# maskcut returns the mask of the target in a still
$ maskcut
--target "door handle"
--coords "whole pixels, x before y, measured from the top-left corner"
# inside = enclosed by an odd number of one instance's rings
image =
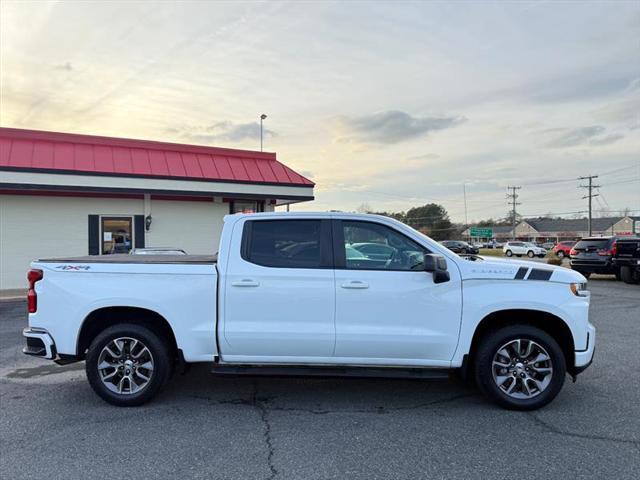
[[[363,281],[355,280],[347,282],[343,283],[342,283],[341,287],[347,289],[365,289],[369,288],[369,284]]]
[[[232,286],[241,287],[257,287],[261,284],[259,282],[251,279],[243,279],[240,281],[236,281],[231,283]]]

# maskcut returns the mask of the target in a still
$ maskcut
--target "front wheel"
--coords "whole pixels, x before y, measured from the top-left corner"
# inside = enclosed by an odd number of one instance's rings
[[[558,257],[562,259],[565,257],[565,253],[562,251],[558,251],[557,254]]]
[[[552,401],[562,388],[566,373],[566,364],[564,355],[558,343],[548,334],[542,330],[528,325],[511,325],[486,334],[479,344],[474,363],[476,381],[481,391],[490,399],[504,408],[515,410],[532,410],[540,408]]]
[[[86,360],[86,375],[93,390],[104,400],[116,406],[136,406],[141,405],[153,398],[169,379],[172,365],[168,347],[165,341],[149,328],[134,324],[117,324],[106,329],[95,338],[88,349]]]
[[[529,258],[533,258],[535,255],[533,251],[529,251],[528,250],[527,255]]]

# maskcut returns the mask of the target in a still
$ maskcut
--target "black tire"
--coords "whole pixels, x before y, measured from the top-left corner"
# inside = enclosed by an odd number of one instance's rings
[[[464,248],[463,249],[462,248],[460,252],[462,255],[466,255],[467,254],[467,250]]]
[[[543,407],[555,398],[563,386],[566,374],[566,363],[564,355],[559,345],[549,334],[538,328],[523,324],[504,327],[488,333],[481,339],[474,358],[474,373],[477,385],[484,395],[497,404],[506,409],[527,411]],[[531,398],[523,399],[513,398],[501,390],[494,380],[492,363],[494,356],[500,348],[511,340],[524,339],[532,340],[542,346],[550,356],[553,370],[550,382],[544,390]]]
[[[535,255],[533,251],[529,251],[528,250],[527,255],[529,258],[533,258]]]
[[[513,254],[511,250],[507,250],[505,253],[507,257],[509,257],[513,256]]]
[[[562,251],[558,251],[556,255],[560,258],[562,259],[566,256],[564,252]]]
[[[632,267],[628,266],[622,266],[620,269],[620,277],[623,282],[629,284],[635,284],[639,282],[638,274],[633,271]]]
[[[126,407],[142,405],[152,399],[167,382],[171,375],[173,365],[170,354],[170,349],[165,341],[153,331],[147,327],[135,324],[122,323],[109,327],[96,336],[89,347],[86,358],[86,372],[87,378],[94,392],[107,402],[113,405]],[[153,370],[148,382],[140,392],[119,394],[110,390],[101,379],[98,367],[98,360],[102,351],[111,341],[121,337],[125,337],[137,340],[147,347],[152,356],[153,362]]]

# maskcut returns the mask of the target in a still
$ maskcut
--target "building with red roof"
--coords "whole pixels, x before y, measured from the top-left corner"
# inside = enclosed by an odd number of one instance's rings
[[[93,255],[127,252],[133,248],[156,247],[176,247],[191,253],[214,253],[217,249],[224,214],[240,212],[272,211],[276,206],[312,200],[314,183],[277,160],[275,153],[150,141],[6,128],[0,129],[0,290],[25,287],[24,273],[32,260],[44,256]]]

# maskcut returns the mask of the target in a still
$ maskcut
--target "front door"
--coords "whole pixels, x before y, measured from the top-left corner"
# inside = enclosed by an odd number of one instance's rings
[[[423,256],[428,250],[392,227],[375,222],[335,220],[333,232],[336,255],[336,337],[335,362],[343,363],[447,366],[456,348],[461,318],[461,287],[458,273],[452,271],[452,281],[434,285],[431,273],[423,271]],[[387,251],[382,257],[380,251]]]
[[[242,244],[241,248],[232,248],[224,282],[224,340],[226,344],[223,349],[225,361],[295,363],[306,362],[325,362],[332,356],[335,342],[335,297],[330,220],[302,219],[270,220],[246,220],[242,231],[234,233],[234,245]]]

